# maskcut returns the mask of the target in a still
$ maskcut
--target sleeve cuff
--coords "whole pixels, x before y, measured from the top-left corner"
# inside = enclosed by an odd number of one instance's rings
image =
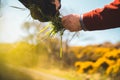
[[[88,31],[83,21],[83,15],[80,15],[80,22],[82,30],[87,31]]]

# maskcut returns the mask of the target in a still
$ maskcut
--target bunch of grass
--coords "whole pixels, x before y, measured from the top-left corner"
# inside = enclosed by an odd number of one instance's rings
[[[47,36],[52,36],[53,37],[57,34],[61,35],[60,36],[60,58],[62,58],[62,53],[63,55],[62,50],[63,52],[62,45],[62,37],[64,33],[65,29],[62,24],[61,19],[59,16],[54,16],[56,17],[51,17],[50,20],[51,20],[49,24],[43,28],[40,32],[41,33],[48,29],[49,27],[49,31],[45,34],[47,34]],[[44,16],[44,15],[43,14],[43,16]]]
[[[43,12],[39,3],[40,0],[38,0],[37,4],[36,2],[33,2],[36,0],[19,0],[24,6],[30,10],[31,15],[33,19],[37,19],[42,22],[47,22],[47,21],[51,22],[40,31],[41,32],[45,31],[48,27],[50,28],[48,32],[47,33],[48,36],[54,36],[59,33],[61,37],[60,44],[60,57],[62,57],[62,36],[65,30],[65,29],[62,24],[60,14],[58,13],[55,14],[57,15],[51,16],[44,14],[44,12]]]

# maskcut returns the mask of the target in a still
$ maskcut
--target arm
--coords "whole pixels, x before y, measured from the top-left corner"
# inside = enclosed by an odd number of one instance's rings
[[[73,32],[74,31],[87,30],[91,31],[92,30],[101,30],[113,28],[120,27],[120,0],[116,0],[110,4],[105,6],[104,8],[93,10],[90,12],[86,13],[82,15],[76,14],[71,14],[63,17],[62,19],[62,23],[65,28]]]
[[[83,27],[84,27],[88,30],[101,30],[113,28],[120,27],[120,0],[115,0],[115,1],[108,5],[107,5],[103,8],[94,10],[90,12],[83,14],[83,19],[82,17],[84,25]]]

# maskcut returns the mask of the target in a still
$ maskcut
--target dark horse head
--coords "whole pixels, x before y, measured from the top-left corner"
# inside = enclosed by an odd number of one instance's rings
[[[50,19],[48,17],[53,17],[57,15],[58,17],[59,15],[59,10],[61,7],[61,2],[60,4],[61,0],[19,0],[24,6],[30,10],[31,14],[31,16],[35,19],[37,19],[42,22],[50,21]],[[46,15],[47,17],[45,17]]]

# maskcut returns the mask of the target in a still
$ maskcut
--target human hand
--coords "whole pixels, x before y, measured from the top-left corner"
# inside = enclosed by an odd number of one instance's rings
[[[71,32],[78,31],[82,30],[80,22],[80,15],[78,14],[69,14],[71,15],[63,16],[62,21],[62,23],[66,30],[67,29],[71,31]]]

